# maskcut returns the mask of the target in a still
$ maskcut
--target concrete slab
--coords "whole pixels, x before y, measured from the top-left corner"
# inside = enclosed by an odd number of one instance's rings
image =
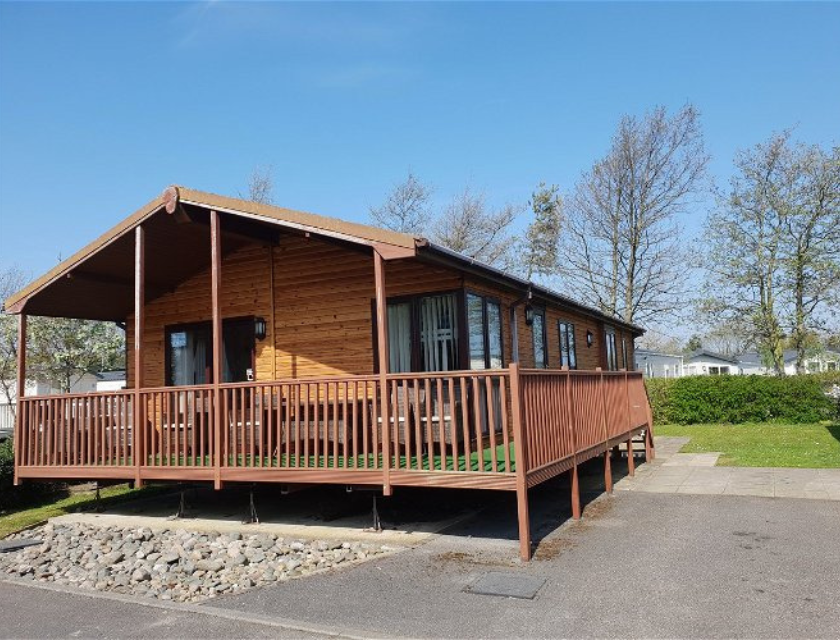
[[[341,490],[326,488],[312,488],[285,496],[269,487],[254,496],[261,522],[252,524],[243,522],[248,503],[248,491],[233,488],[220,493],[208,487],[188,490],[188,510],[183,518],[174,518],[179,499],[177,494],[137,503],[117,506],[104,513],[80,513],[68,514],[52,519],[56,523],[80,523],[98,526],[114,526],[128,528],[148,528],[156,531],[180,529],[204,533],[214,532],[225,533],[236,532],[246,535],[269,533],[286,538],[371,542],[403,547],[421,544],[442,530],[474,515],[483,506],[478,502],[452,501],[442,504],[425,494],[418,495],[405,491],[387,501],[378,498],[383,531],[372,530],[372,494],[367,492],[354,497]]]

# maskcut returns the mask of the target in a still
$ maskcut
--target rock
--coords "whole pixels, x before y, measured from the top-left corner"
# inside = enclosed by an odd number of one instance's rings
[[[145,568],[138,568],[131,574],[131,579],[136,582],[141,582],[148,581],[151,577],[150,572]]]
[[[218,572],[224,567],[224,563],[220,560],[216,559],[212,559],[210,560],[201,560],[196,563],[196,568],[203,571],[210,572]]]
[[[164,563],[168,564],[172,564],[178,562],[180,558],[179,553],[173,550],[166,552],[160,556],[160,560]]]

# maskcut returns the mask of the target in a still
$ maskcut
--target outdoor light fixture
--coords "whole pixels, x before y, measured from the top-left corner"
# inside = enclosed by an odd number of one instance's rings
[[[592,347],[594,342],[594,335],[591,331],[587,330],[586,335],[586,342],[588,347]]]
[[[255,317],[254,322],[254,328],[255,338],[260,341],[264,340],[266,337],[267,327],[265,319],[261,317]]]
[[[525,322],[527,326],[532,326],[534,321],[534,309],[530,302],[525,305],[524,309],[525,315]]]

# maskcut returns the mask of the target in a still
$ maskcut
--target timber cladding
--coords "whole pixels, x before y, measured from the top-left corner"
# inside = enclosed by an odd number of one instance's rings
[[[284,236],[277,247],[254,243],[224,256],[221,271],[221,305],[223,318],[261,316],[268,324],[266,340],[255,342],[255,376],[258,381],[343,375],[374,374],[373,314],[371,302],[375,295],[373,258],[369,253],[312,237]],[[167,326],[207,321],[211,319],[211,281],[209,269],[185,281],[173,291],[146,304],[144,347],[144,382],[147,387],[166,386],[165,331]],[[499,300],[502,304],[503,340],[505,366],[513,360],[510,306],[522,296],[451,269],[428,265],[412,258],[385,262],[386,294],[391,297],[464,289]],[[604,322],[555,305],[546,306],[546,322],[549,368],[560,368],[559,319],[574,323],[578,369],[605,367]],[[517,306],[520,363],[524,367],[534,367],[533,335],[524,318],[524,303]],[[627,337],[629,365],[632,369],[632,337],[615,328],[621,368],[621,337]],[[131,317],[127,319],[128,362],[132,362],[133,322]],[[593,347],[586,347],[587,330],[594,335]],[[128,367],[128,387],[133,385],[133,371]]]
[[[344,248],[332,242],[288,236],[283,238],[278,246],[250,245],[224,257],[221,272],[221,297],[222,317],[261,316],[269,323],[266,340],[256,342],[255,375],[257,380],[372,374],[374,370],[371,302],[375,294],[372,256],[357,250]],[[146,387],[165,386],[165,328],[171,325],[208,321],[211,317],[211,274],[208,270],[182,283],[176,290],[146,304],[144,347],[144,383]],[[386,263],[386,284],[389,297],[462,288],[463,278],[456,272],[426,265],[413,260],[399,260]],[[132,361],[133,320],[130,316],[127,322],[128,363]],[[133,375],[129,366],[128,387],[133,385]]]

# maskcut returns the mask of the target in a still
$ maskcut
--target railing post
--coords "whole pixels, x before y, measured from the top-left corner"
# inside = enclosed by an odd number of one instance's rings
[[[390,472],[390,406],[387,374],[389,366],[387,302],[385,286],[384,259],[380,253],[375,249],[373,250],[376,306],[378,360],[380,391],[380,414],[382,422],[381,428],[383,467],[383,495],[391,495]],[[429,443],[430,449],[433,443]]]
[[[16,486],[20,484],[19,469],[21,463],[24,423],[23,399],[25,395],[26,377],[26,342],[27,314],[21,313],[18,318],[18,341],[17,362],[16,397],[17,407],[15,413],[14,447],[15,455],[13,484]]]
[[[213,397],[214,411],[213,415],[214,451],[214,488],[218,490],[222,488],[221,473],[221,424],[222,420],[220,379],[222,371],[221,361],[222,341],[222,326],[220,292],[221,282],[221,240],[219,215],[217,211],[211,210],[210,214],[211,230],[211,284],[212,306],[213,374]]]
[[[573,452],[572,457],[573,465],[571,471],[571,499],[572,515],[573,519],[578,520],[581,518],[581,508],[578,471],[577,458],[578,449],[577,442],[577,434],[575,428],[575,411],[574,398],[572,392],[572,377],[568,366],[563,366],[566,376],[566,413],[568,425]]]
[[[632,432],[633,427],[632,420],[632,410],[629,389],[629,374],[627,370],[624,371],[624,383],[627,406],[627,425],[628,437],[626,442],[628,463],[628,472],[631,477],[635,475],[635,462],[633,452]]]
[[[519,364],[514,362],[510,364],[510,381],[511,403],[514,437],[514,451],[516,466],[516,488],[518,512],[518,522],[520,546],[520,556],[523,561],[531,560],[531,545],[527,477],[527,444],[525,440],[522,415],[522,397]]]
[[[655,449],[653,437],[653,422],[652,411],[646,386],[644,385],[644,381],[643,377],[640,381],[645,392],[647,427],[645,431],[645,444],[646,462],[650,462],[655,459]]]
[[[598,374],[599,395],[601,400],[602,410],[602,422],[605,448],[604,459],[605,488],[608,494],[613,492],[613,484],[611,466],[611,453],[609,443],[609,435],[607,423],[607,411],[604,384],[604,372],[599,366],[596,370]]]
[[[141,390],[144,384],[143,375],[143,346],[145,294],[145,232],[142,225],[135,228],[134,321],[134,368],[133,411],[132,448],[135,470],[135,485],[138,489],[142,486],[141,469],[142,468],[144,433],[141,408]]]

